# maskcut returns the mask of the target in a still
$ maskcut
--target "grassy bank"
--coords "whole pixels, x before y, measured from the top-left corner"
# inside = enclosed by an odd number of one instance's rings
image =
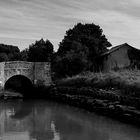
[[[119,71],[113,71],[101,73],[94,73],[88,72],[71,77],[70,77],[56,81],[56,85],[60,86],[77,87],[91,87],[100,89],[111,90],[118,91],[115,93],[119,94],[128,95],[126,96],[140,97],[140,70],[121,70]]]

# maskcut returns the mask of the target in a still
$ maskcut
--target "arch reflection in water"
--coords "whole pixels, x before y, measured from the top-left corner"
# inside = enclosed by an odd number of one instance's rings
[[[0,103],[0,137],[7,140],[34,140],[32,139],[39,140],[94,140],[111,140],[109,139],[116,140],[138,140],[140,137],[140,130],[131,126],[100,116],[93,114],[89,114],[85,111],[82,111],[78,109],[67,106],[62,105],[55,103],[46,102],[42,101],[28,101],[24,102],[20,101],[14,102],[6,102]]]

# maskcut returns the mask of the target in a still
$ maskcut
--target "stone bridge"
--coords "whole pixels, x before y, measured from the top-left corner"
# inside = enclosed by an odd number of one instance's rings
[[[18,85],[24,83],[26,85],[30,83],[32,83],[32,85],[38,86],[42,85],[47,86],[51,85],[52,82],[51,77],[51,72],[50,63],[46,62],[34,62],[16,61],[11,61],[9,62],[1,62],[0,65],[0,85],[1,89],[5,88],[8,83],[16,84]],[[15,82],[15,80],[16,79],[19,81]],[[21,83],[19,82],[20,80],[21,82]],[[23,81],[25,82],[22,82]]]

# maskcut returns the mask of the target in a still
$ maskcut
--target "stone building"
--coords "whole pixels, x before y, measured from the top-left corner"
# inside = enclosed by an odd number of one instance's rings
[[[133,68],[135,67],[139,67],[140,57],[140,50],[137,49],[133,47],[126,43],[119,45],[112,48],[108,51],[104,53],[100,56],[101,57],[97,59],[98,66],[98,70],[101,71],[117,70],[118,69],[133,67]]]

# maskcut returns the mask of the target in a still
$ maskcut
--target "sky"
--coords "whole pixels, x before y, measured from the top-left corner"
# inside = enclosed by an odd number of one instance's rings
[[[100,26],[103,30],[103,32],[106,36],[113,46],[119,45],[123,43],[127,43],[135,47],[140,49],[140,0],[0,0],[0,43],[19,46],[18,47],[22,50],[29,47],[29,45],[42,38],[50,40],[54,46],[57,51],[59,42],[61,42],[67,30],[74,27],[78,22],[85,23],[93,23]]]

